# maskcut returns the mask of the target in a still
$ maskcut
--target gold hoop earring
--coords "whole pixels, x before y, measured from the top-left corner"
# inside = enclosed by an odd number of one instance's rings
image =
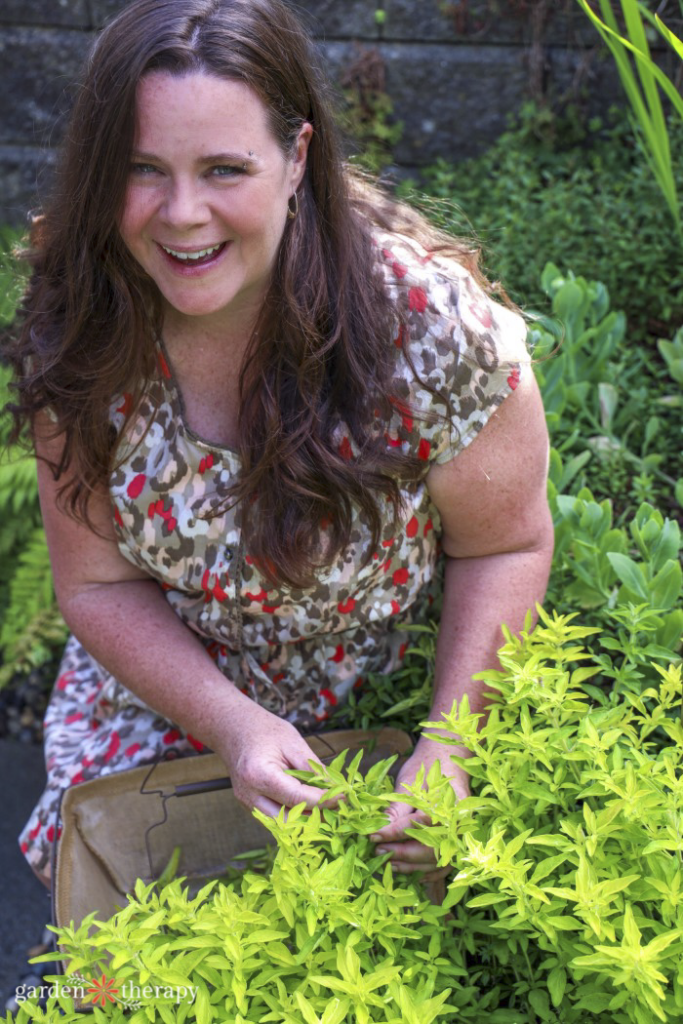
[[[292,196],[288,202],[288,219],[292,220],[296,218],[298,214],[299,210],[298,193],[295,191]],[[294,201],[293,208],[290,204],[292,197]]]

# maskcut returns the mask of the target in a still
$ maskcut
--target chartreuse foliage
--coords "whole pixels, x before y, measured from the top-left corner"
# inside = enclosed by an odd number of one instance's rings
[[[130,904],[110,921],[59,931],[72,972],[90,980],[103,972],[121,984],[194,987],[200,993],[193,1002],[170,1007],[157,997],[127,1015],[131,1021],[220,1021],[229,1024],[356,1024],[428,1024],[433,1020],[502,1024],[647,1024],[679,1020],[683,1011],[683,738],[681,667],[657,666],[657,683],[636,696],[625,688],[609,704],[599,705],[586,691],[587,682],[599,688],[603,665],[585,650],[584,641],[594,630],[577,625],[572,617],[542,614],[538,628],[508,638],[500,653],[501,670],[482,674],[492,694],[492,710],[483,728],[465,699],[445,717],[445,744],[462,743],[473,755],[461,761],[472,778],[472,796],[459,802],[436,766],[404,796],[392,793],[387,761],[360,778],[357,759],[343,772],[340,762],[297,775],[344,797],[336,808],[303,814],[301,807],[275,820],[259,816],[279,846],[271,873],[265,876],[249,872],[228,887],[213,883],[191,899],[178,878],[161,889],[139,883]],[[433,825],[415,827],[411,834],[434,848],[440,864],[453,866],[444,907],[430,906],[411,877],[394,875],[368,840],[390,802],[404,800],[426,811]],[[76,1021],[67,997],[61,996],[62,1018],[54,999],[42,1018],[27,1002],[15,1020]],[[122,1019],[121,1010],[109,1005],[96,1013],[98,1021]]]

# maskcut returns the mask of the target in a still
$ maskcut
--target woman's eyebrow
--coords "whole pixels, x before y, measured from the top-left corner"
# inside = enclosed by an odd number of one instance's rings
[[[199,162],[203,164],[238,163],[252,165],[258,162],[253,153],[227,152],[222,153],[210,154],[199,158]],[[163,162],[161,157],[152,153],[135,150],[132,155],[135,160],[154,163]]]
[[[201,162],[206,163],[216,163],[233,162],[251,164],[255,164],[257,160],[252,153],[225,152],[206,156],[201,158]]]

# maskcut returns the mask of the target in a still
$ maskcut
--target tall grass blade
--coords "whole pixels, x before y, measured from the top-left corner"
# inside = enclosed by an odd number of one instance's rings
[[[679,234],[683,236],[680,208],[672,165],[668,132],[658,85],[671,100],[675,110],[683,117],[683,100],[671,81],[652,60],[643,22],[643,15],[653,22],[678,54],[683,47],[679,39],[635,0],[620,0],[629,39],[620,34],[609,0],[599,0],[603,21],[591,8],[586,0],[577,0],[579,5],[593,23],[613,55],[619,76],[642,134],[641,145],[653,174],[668,206]],[[636,60],[637,76],[634,71],[629,54]]]

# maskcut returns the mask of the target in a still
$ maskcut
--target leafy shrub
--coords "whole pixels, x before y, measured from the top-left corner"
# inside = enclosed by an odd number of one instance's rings
[[[508,639],[500,653],[501,671],[482,674],[492,692],[492,711],[483,728],[464,699],[444,720],[451,737],[441,742],[463,744],[473,756],[459,760],[472,776],[472,795],[456,804],[454,792],[436,767],[405,796],[391,793],[386,761],[360,779],[356,761],[343,773],[340,762],[297,775],[344,797],[336,810],[295,811],[276,820],[257,815],[277,839],[278,851],[269,877],[247,872],[237,886],[210,885],[191,900],[177,879],[160,890],[139,883],[130,905],[105,924],[88,919],[78,930],[62,929],[59,934],[73,971],[88,980],[107,970],[120,984],[194,987],[200,992],[193,1004],[168,1007],[160,997],[138,1009],[132,1020],[302,1023],[382,1022],[424,1024],[437,1018],[495,1024],[585,1024],[646,1024],[680,1019],[683,1002],[683,924],[681,917],[682,684],[680,667],[657,668],[660,684],[636,697],[625,691],[607,706],[593,702],[585,691],[586,680],[599,681],[601,666],[581,645],[592,629],[575,625],[571,616],[543,615],[541,626]],[[411,833],[436,849],[440,864],[454,867],[444,907],[431,907],[409,877],[394,877],[367,840],[391,801],[414,803],[431,816],[432,827],[418,826]],[[62,1018],[53,1000],[43,1020],[76,1021],[67,997],[61,995]],[[122,1019],[118,1008],[105,1005],[97,1020]],[[16,1021],[41,1018],[25,1003]]]
[[[651,319],[678,325],[683,317],[683,264],[681,244],[646,160],[634,139],[625,115],[613,111],[611,127],[604,128],[598,120],[591,122],[587,135],[573,119],[567,128],[555,120],[545,121],[535,108],[526,106],[516,126],[501,136],[483,156],[454,165],[439,160],[420,183],[430,196],[448,200],[448,205],[428,204],[426,209],[448,229],[467,236],[474,231],[486,246],[491,271],[522,306],[542,308],[544,297],[539,282],[548,259],[604,283],[617,309],[624,309],[630,326],[641,340]],[[669,126],[672,159],[679,195],[683,186],[683,122],[674,118]],[[420,200],[409,183],[400,186],[400,194]],[[664,323],[657,323],[657,331],[665,330]]]
[[[537,361],[535,366],[553,443],[560,454],[572,454],[559,489],[573,482],[575,487],[587,486],[612,497],[622,519],[646,499],[680,515],[676,476],[683,477],[683,458],[678,411],[683,403],[673,376],[678,342],[659,342],[668,364],[655,367],[649,353],[631,345],[623,312],[610,311],[609,293],[601,282],[588,281],[569,272],[564,276],[553,263],[546,264],[540,282],[549,300],[557,325],[543,318],[531,325],[530,338]]]

